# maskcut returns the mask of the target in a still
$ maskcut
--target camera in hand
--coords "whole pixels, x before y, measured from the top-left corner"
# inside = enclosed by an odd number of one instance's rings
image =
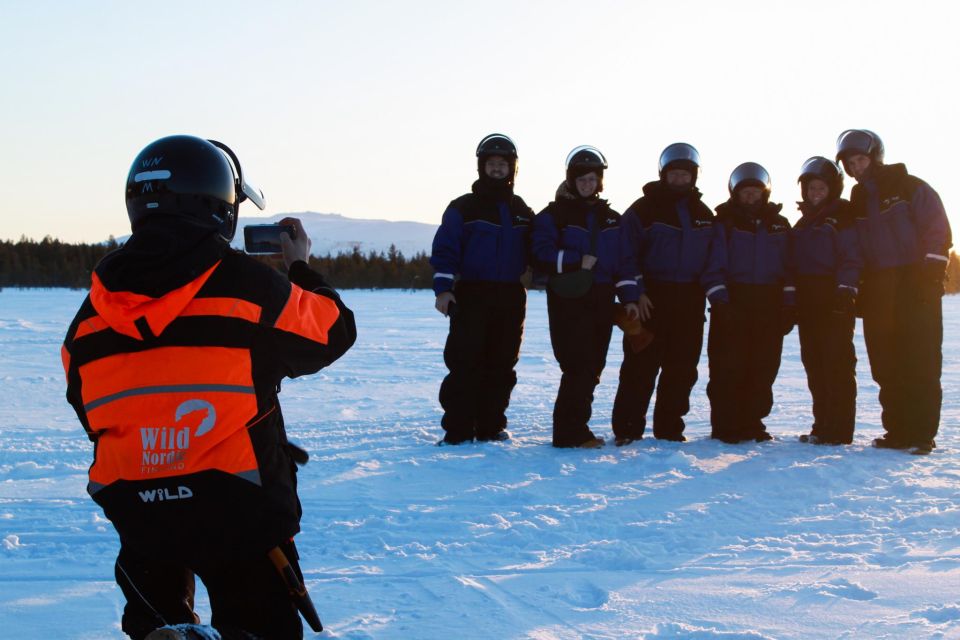
[[[244,226],[244,247],[247,254],[282,254],[281,233],[287,233],[292,240],[295,236],[295,230],[292,225],[270,224],[259,224]]]

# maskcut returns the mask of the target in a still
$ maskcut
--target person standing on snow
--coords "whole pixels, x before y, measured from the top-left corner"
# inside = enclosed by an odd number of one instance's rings
[[[430,263],[435,273],[433,283],[436,310],[450,318],[449,332],[444,351],[444,360],[449,372],[441,384],[439,398],[444,414],[441,422],[445,435],[439,444],[454,445],[471,441],[500,441],[508,439],[506,411],[516,379],[515,367],[518,361],[525,317],[526,291],[520,279],[528,268],[529,232],[534,213],[514,191],[518,155],[514,141],[502,134],[491,134],[482,139],[476,150],[478,177],[470,192],[449,203],[434,239]]]
[[[851,205],[864,264],[858,306],[863,318],[864,336],[873,378],[880,387],[879,394],[885,435],[873,441],[876,447],[909,450],[914,453],[929,454],[936,445],[934,439],[938,432],[942,399],[941,377],[942,361],[942,298],[949,249],[952,245],[951,230],[941,198],[927,183],[909,174],[903,164],[884,165],[884,144],[876,133],[863,129],[852,129],[842,132],[837,141],[837,160],[857,183],[851,192]]]
[[[298,219],[283,220],[295,228],[295,237],[281,236],[288,277],[229,247],[237,226],[238,203],[248,198],[263,209],[262,195],[244,181],[237,157],[223,144],[190,136],[169,136],[149,144],[135,159],[127,178],[126,203],[133,234],[127,242],[96,265],[89,294],[70,326],[62,350],[69,399],[95,448],[87,489],[117,530],[121,543],[114,573],[126,600],[121,629],[134,640],[166,633],[167,626],[199,623],[193,609],[194,575],[201,577],[210,595],[213,625],[224,638],[302,638],[302,624],[287,587],[269,556],[279,549],[299,576],[293,536],[298,532],[301,509],[296,490],[296,460],[303,452],[288,444],[277,395],[281,379],[314,373],[339,358],[356,340],[354,316],[331,287],[307,265],[310,241]]]
[[[638,262],[639,307],[641,320],[653,333],[652,343],[636,352],[628,335],[623,338],[624,357],[613,412],[612,426],[617,447],[643,438],[649,404],[656,384],[657,396],[653,418],[653,430],[655,438],[674,441],[685,441],[683,416],[689,411],[689,395],[698,377],[697,368],[703,344],[705,292],[710,291],[715,298],[724,289],[720,253],[714,246],[714,214],[702,201],[696,183],[700,162],[698,151],[687,143],[674,143],[664,149],[659,160],[659,180],[644,185],[643,196],[634,202],[623,215],[622,222]]]
[[[747,161],[733,170],[728,183],[730,199],[716,208],[718,239],[722,250],[726,289],[717,290],[711,298],[711,320],[708,339],[709,376],[707,392],[711,407],[711,437],[730,444],[748,441],[762,442],[772,439],[763,421],[773,406],[772,387],[780,367],[783,338],[795,324],[794,289],[789,283],[787,268],[789,223],[780,213],[783,204],[769,202],[771,183],[768,172],[759,164]]]
[[[849,203],[841,197],[843,189],[843,173],[833,161],[816,155],[803,164],[799,178],[802,201],[798,203],[802,216],[790,232],[790,270],[794,274],[796,287],[797,321],[802,360],[812,398],[813,426],[810,434],[800,435],[800,442],[835,445],[852,443],[855,425],[856,401],[856,357],[853,339],[855,320],[855,303],[862,266],[853,221],[849,213]]]
[[[538,271],[550,275],[547,291],[548,315],[552,348],[563,373],[553,412],[553,447],[599,448],[605,443],[588,428],[594,391],[604,367],[612,329],[617,296],[623,304],[630,319],[639,318],[637,283],[635,279],[635,263],[628,238],[621,228],[621,217],[599,195],[603,188],[603,175],[608,163],[598,149],[582,145],[567,155],[566,178],[557,191],[556,197],[534,220],[533,249]]]

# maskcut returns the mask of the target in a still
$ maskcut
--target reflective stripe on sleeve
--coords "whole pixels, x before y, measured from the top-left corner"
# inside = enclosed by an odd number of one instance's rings
[[[719,290],[726,289],[725,285],[718,285],[713,287],[706,292],[706,296],[708,297]]]

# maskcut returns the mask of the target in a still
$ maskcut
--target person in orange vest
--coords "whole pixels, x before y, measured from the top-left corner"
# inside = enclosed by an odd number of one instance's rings
[[[195,575],[202,579],[210,596],[213,626],[225,638],[302,638],[302,624],[287,586],[268,554],[282,553],[302,581],[293,539],[299,528],[301,509],[296,489],[296,463],[305,453],[288,442],[278,399],[280,380],[317,372],[343,355],[356,340],[355,317],[321,275],[307,265],[311,242],[298,219],[285,219],[295,232],[281,236],[287,276],[229,247],[236,229],[238,204],[248,198],[263,209],[263,195],[245,182],[237,156],[223,144],[190,136],[168,136],[146,146],[135,159],[126,182],[126,205],[132,229],[130,240],[96,265],[90,291],[69,328],[61,353],[67,378],[67,396],[95,449],[87,490],[113,524],[121,541],[114,575],[126,599],[121,628],[133,639],[156,637],[156,629],[200,623],[193,609]]]

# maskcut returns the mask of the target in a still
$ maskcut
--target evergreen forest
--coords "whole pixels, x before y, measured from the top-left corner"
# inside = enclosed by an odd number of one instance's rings
[[[92,271],[101,257],[121,246],[112,236],[106,243],[88,244],[65,243],[48,236],[39,241],[23,237],[18,241],[0,241],[0,287],[52,287],[85,288],[89,286]],[[392,245],[387,252],[369,252],[365,254],[356,249],[351,253],[342,253],[335,256],[311,256],[310,263],[312,267],[322,273],[334,287],[346,289],[354,288],[377,289],[429,289],[432,285],[432,271],[427,254],[421,252],[408,259]],[[948,294],[960,293],[960,259],[955,252],[951,252],[947,270],[946,290]],[[277,257],[260,257],[256,258],[282,270],[282,261]]]

